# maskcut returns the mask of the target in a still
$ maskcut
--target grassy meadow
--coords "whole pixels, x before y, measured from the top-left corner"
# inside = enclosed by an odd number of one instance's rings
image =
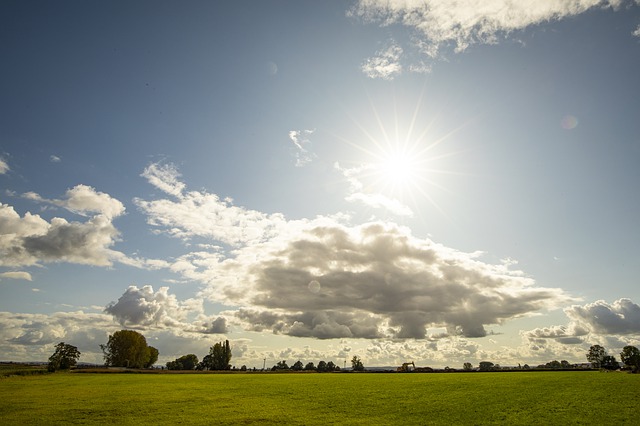
[[[465,424],[637,424],[640,406],[640,375],[621,373],[578,372],[520,372],[514,373],[388,374],[268,374],[96,374],[60,373],[36,376],[15,376],[0,379],[0,418],[3,425],[45,424],[69,423],[78,424],[290,424],[308,425],[345,424]]]

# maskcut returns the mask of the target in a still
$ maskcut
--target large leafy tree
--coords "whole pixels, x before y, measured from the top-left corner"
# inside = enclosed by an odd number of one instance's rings
[[[180,357],[173,361],[167,362],[167,369],[172,370],[192,370],[196,368],[198,364],[198,357],[194,354],[189,354]]]
[[[147,348],[149,356],[149,358],[143,367],[147,368],[151,368],[153,365],[158,359],[159,355],[159,351],[155,347],[149,346]]]
[[[202,361],[198,366],[198,369],[209,370],[226,370],[230,369],[230,361],[232,356],[229,341],[225,339],[225,342],[220,342],[211,347],[209,354],[204,357]]]
[[[607,355],[605,348],[599,345],[592,345],[589,350],[586,356],[587,360],[591,363],[594,368],[600,368],[605,356]]]
[[[147,368],[157,361],[159,355],[158,350],[152,347],[148,346],[145,337],[141,334],[132,330],[120,330],[109,336],[109,339],[106,345],[100,345],[104,355],[105,365],[118,367],[141,368]]]
[[[49,358],[48,370],[53,372],[57,370],[64,370],[69,369],[73,366],[75,366],[81,354],[75,346],[60,342],[56,347],[55,351]]]
[[[625,346],[620,354],[621,360],[627,367],[631,368],[634,373],[640,371],[640,351],[637,347],[633,346]]]

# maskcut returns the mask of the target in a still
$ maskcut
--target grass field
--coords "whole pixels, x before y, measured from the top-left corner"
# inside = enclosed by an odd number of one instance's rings
[[[640,404],[640,376],[622,373],[575,372],[520,372],[514,373],[422,374],[96,374],[61,373],[38,376],[0,378],[0,418],[3,425],[72,423],[77,424],[303,424],[377,424],[540,424],[545,425],[584,424],[638,424]]]

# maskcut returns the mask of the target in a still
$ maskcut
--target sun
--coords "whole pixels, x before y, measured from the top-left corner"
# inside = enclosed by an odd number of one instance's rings
[[[380,174],[380,179],[382,184],[388,186],[394,190],[402,189],[415,184],[419,174],[418,164],[415,158],[409,154],[404,152],[389,152],[376,167]]]
[[[353,155],[348,161],[336,163],[336,169],[340,171],[348,184],[348,194],[345,199],[350,202],[358,202],[372,209],[385,209],[392,214],[403,216],[415,216],[430,205],[446,216],[436,200],[445,193],[451,193],[446,184],[451,176],[460,174],[451,170],[452,156],[459,154],[451,149],[452,136],[467,124],[463,123],[458,127],[448,131],[439,127],[435,117],[420,111],[423,101],[423,93],[412,110],[410,102],[381,102],[377,105],[370,99],[371,114],[364,109],[359,121],[352,113],[346,112],[354,125],[354,134],[351,138],[337,137],[342,141],[354,148]]]

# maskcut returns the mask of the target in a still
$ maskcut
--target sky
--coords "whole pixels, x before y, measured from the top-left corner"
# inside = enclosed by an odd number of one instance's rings
[[[214,343],[230,340],[233,365],[262,368],[283,360],[345,364],[358,355],[366,366],[391,366],[413,361],[419,366],[460,368],[464,362],[539,365],[556,359],[583,363],[590,344],[600,344],[618,358],[623,346],[640,344],[640,191],[640,0],[554,0],[513,2],[505,0],[199,1],[5,1],[0,7],[0,361],[46,361],[60,341],[79,347],[82,362],[103,362],[100,348],[116,330],[133,328],[160,352],[159,365],[191,352],[202,358]]]

